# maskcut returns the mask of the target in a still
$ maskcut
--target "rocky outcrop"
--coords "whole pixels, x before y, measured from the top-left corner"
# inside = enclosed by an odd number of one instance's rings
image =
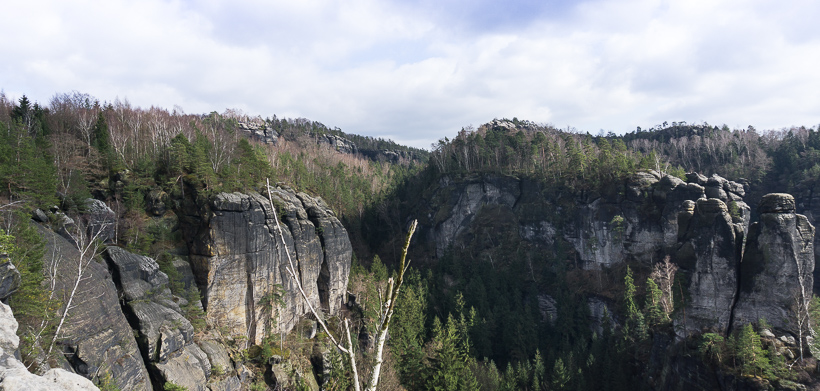
[[[330,209],[322,200],[283,187],[273,190],[274,209],[266,198],[258,193],[220,193],[204,204],[196,204],[181,218],[197,283],[204,292],[204,303],[209,323],[228,331],[229,335],[246,337],[253,343],[260,343],[268,333],[291,330],[301,316],[309,312],[287,271],[289,263],[285,248],[289,251],[297,272],[313,306],[331,313],[338,313],[345,295],[352,254],[352,248],[346,231]],[[280,307],[271,298],[281,293],[285,305]],[[277,234],[281,227],[285,246]],[[275,212],[283,222],[277,226]]]
[[[709,331],[723,333],[728,331],[737,292],[738,274],[741,258],[741,251],[745,233],[742,224],[733,223],[726,204],[718,198],[684,202],[684,207],[678,218],[680,237],[680,243],[674,258],[685,281],[688,292],[685,315],[676,320],[676,328],[686,335],[695,332]]]
[[[49,369],[43,376],[38,376],[29,372],[24,365],[15,357],[19,344],[19,339],[16,333],[19,324],[14,318],[11,310],[6,304],[0,303],[0,390],[9,391],[99,391],[97,387],[88,379],[60,368]]]
[[[88,378],[94,378],[109,373],[121,390],[152,390],[151,382],[129,324],[120,308],[118,293],[106,265],[90,260],[81,277],[68,317],[55,349],[63,352],[71,368],[77,373]],[[46,241],[46,253],[48,258],[57,260],[57,278],[55,286],[59,295],[67,298],[78,278],[77,267],[79,253],[74,245],[61,236],[45,228],[39,227],[39,231]]]
[[[584,195],[574,200],[570,206],[554,205],[555,200],[543,198],[538,185],[515,177],[495,175],[476,176],[457,181],[445,176],[441,178],[427,221],[427,237],[429,243],[434,243],[436,255],[440,257],[474,227],[473,221],[485,207],[505,209],[517,219],[514,223],[519,225],[519,234],[522,239],[550,249],[558,239],[571,244],[582,267],[593,271],[631,260],[647,264],[661,260],[664,255],[675,251],[678,244],[678,217],[684,202],[702,199],[718,199],[726,205],[731,221],[748,228],[751,209],[740,198],[745,194],[743,185],[714,175],[710,179],[698,174],[690,174],[687,182],[675,177],[650,170],[639,172],[623,185],[623,189],[606,195],[596,194]]]
[[[520,184],[517,178],[505,176],[486,176],[482,177],[474,177],[458,183],[452,183],[448,177],[443,177],[439,183],[442,188],[453,186],[453,189],[448,189],[449,194],[441,211],[445,212],[446,218],[436,224],[434,228],[428,232],[428,239],[435,244],[436,255],[441,258],[444,254],[460,235],[467,231],[473,219],[482,207],[490,205],[512,209],[521,195]]]
[[[168,286],[169,280],[168,276],[159,270],[158,263],[149,257],[133,254],[118,247],[110,246],[105,251],[106,259],[112,271],[113,277],[124,302],[124,309],[134,330],[139,334],[138,340],[143,356],[154,373],[155,383],[162,384],[169,382],[194,390],[203,390],[211,371],[211,365],[206,355],[193,341],[194,329],[189,320],[184,317],[181,310]]]
[[[758,208],[760,218],[750,228],[741,270],[741,280],[739,298],[734,313],[733,328],[764,319],[774,328],[790,332],[795,336],[799,335],[798,311],[806,311],[808,302],[812,296],[813,276],[815,265],[813,245],[815,230],[806,217],[795,213],[795,200],[790,194],[768,194],[762,198]]]
[[[249,138],[268,144],[276,144],[280,135],[274,130],[267,127],[264,123],[246,122],[239,122],[237,128],[240,131],[246,134]]]
[[[5,302],[9,296],[15,292],[19,288],[21,280],[21,275],[17,269],[9,259],[7,254],[0,254],[0,301]]]
[[[112,243],[116,240],[115,235],[115,227],[117,218],[116,214],[105,202],[90,198],[86,200],[86,212],[82,214],[81,218],[87,229],[89,237],[96,238],[105,243]]]
[[[316,137],[317,144],[322,145],[328,145],[333,149],[339,152],[349,154],[358,154],[358,149],[355,143],[345,138],[336,135],[330,134],[318,134]]]

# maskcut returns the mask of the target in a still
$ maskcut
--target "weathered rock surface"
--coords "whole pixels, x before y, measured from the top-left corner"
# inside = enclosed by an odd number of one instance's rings
[[[89,237],[96,237],[101,241],[105,243],[112,243],[115,239],[115,227],[117,216],[115,212],[102,201],[90,198],[86,200],[86,213],[82,214],[82,219],[87,228]]]
[[[91,381],[84,377],[59,368],[50,369],[42,376],[38,376],[29,372],[22,363],[14,356],[19,344],[19,339],[16,333],[19,323],[14,319],[11,309],[6,304],[0,303],[0,390],[11,391],[98,391],[98,389]]]
[[[206,204],[193,205],[181,220],[198,284],[204,291],[207,316],[212,325],[225,328],[232,336],[247,336],[252,343],[259,343],[270,332],[289,331],[301,316],[309,312],[287,271],[289,263],[285,250],[287,248],[297,272],[313,306],[333,313],[338,313],[344,298],[352,254],[352,247],[345,229],[323,201],[288,189],[278,188],[272,192],[276,209],[272,208],[267,198],[257,193],[224,193],[216,195]],[[271,296],[278,292],[284,287],[284,308],[269,305]],[[278,213],[282,221],[280,226],[276,226],[274,213]],[[277,232],[280,227],[284,236],[285,248]]]
[[[442,256],[460,235],[466,231],[473,219],[482,207],[489,205],[498,205],[512,209],[521,195],[520,184],[518,178],[503,176],[486,176],[471,178],[465,181],[451,184],[449,178],[445,177],[441,180],[441,187],[455,186],[450,191],[450,196],[443,207],[447,217],[430,230],[428,238],[435,243],[436,253],[438,257]]]
[[[266,124],[262,123],[248,122],[239,122],[237,128],[246,134],[249,138],[269,144],[276,144],[280,135],[275,130],[268,128]]]
[[[20,274],[18,270],[8,258],[7,254],[0,254],[0,301],[4,301],[19,288],[21,280]]]
[[[358,149],[355,143],[345,138],[336,135],[330,134],[323,134],[321,135],[317,135],[317,144],[322,145],[328,145],[332,148],[339,152],[349,154],[354,154],[358,153]]]
[[[177,351],[168,359],[154,365],[163,379],[174,384],[185,387],[190,391],[205,391],[207,380],[211,373],[211,365],[205,353],[195,344],[191,343],[186,345],[181,349]]]
[[[514,223],[519,225],[519,235],[525,240],[549,248],[560,238],[572,245],[584,269],[594,270],[632,260],[648,264],[662,259],[665,253],[673,252],[678,242],[678,216],[684,202],[707,198],[705,185],[711,185],[718,200],[731,203],[733,221],[748,226],[751,209],[741,200],[730,200],[727,191],[742,192],[743,186],[717,176],[706,178],[699,174],[690,174],[690,184],[675,177],[649,170],[639,172],[626,183],[622,192],[605,195],[592,195],[575,200],[573,210],[563,211],[550,200],[540,197],[538,186],[515,177],[492,175],[470,177],[459,181],[444,177],[440,180],[436,208],[428,216],[427,242],[435,244],[436,255],[440,257],[470,231],[477,216],[483,210],[500,207],[517,219]]]
[[[794,214],[794,198],[787,194],[768,194],[762,198],[759,208],[761,218],[750,228],[741,270],[740,294],[734,313],[733,329],[765,318],[772,327],[799,335],[796,309],[802,306],[804,310],[808,307],[799,303],[808,303],[812,295],[813,275],[815,265],[813,245],[815,230],[804,215]]]
[[[187,387],[190,390],[204,390],[211,366],[205,354],[193,341],[194,330],[189,320],[184,317],[178,304],[174,302],[171,292],[168,287],[169,279],[167,275],[159,270],[159,265],[151,258],[131,253],[118,247],[111,246],[106,249],[105,255],[112,272],[114,280],[124,300],[124,309],[132,326],[138,333],[138,339],[143,355],[148,361],[158,383],[170,382]]]
[[[676,319],[676,327],[687,333],[709,331],[724,333],[728,330],[731,319],[732,309],[735,302],[744,232],[742,225],[733,223],[726,204],[718,199],[699,199],[691,210],[681,211],[679,219],[681,235],[680,244],[674,258],[687,282],[689,300],[686,304],[686,316]],[[692,203],[686,203],[690,208]]]
[[[121,390],[152,390],[151,382],[129,324],[120,308],[117,290],[107,268],[93,259],[88,265],[81,279],[69,313],[70,321],[66,323],[55,348],[63,351],[72,367],[78,374],[91,378],[108,372]],[[79,253],[71,242],[49,230],[39,226],[39,231],[46,241],[47,257],[54,257],[59,260],[58,265],[56,287],[60,295],[67,297],[76,282]]]

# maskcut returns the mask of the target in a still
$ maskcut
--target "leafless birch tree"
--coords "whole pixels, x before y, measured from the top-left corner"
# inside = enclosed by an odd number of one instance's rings
[[[410,265],[406,258],[410,242],[418,222],[414,220],[411,224],[405,240],[399,266],[399,273],[396,280],[390,277],[386,290],[380,294],[383,299],[381,306],[376,330],[375,353],[375,361],[371,373],[371,379],[366,385],[366,391],[375,391],[378,384],[383,358],[383,351],[396,302],[405,273]],[[345,319],[344,324],[346,341],[342,341],[333,336],[322,317],[316,310],[310,301],[297,274],[295,265],[287,247],[282,230],[279,223],[271,193],[269,180],[267,180],[267,188],[270,204],[274,211],[273,215],[276,223],[276,229],[286,253],[288,261],[287,270],[297,287],[300,294],[310,310],[337,349],[348,357],[355,391],[361,391],[361,383],[359,378],[354,345],[351,338],[349,322]]]

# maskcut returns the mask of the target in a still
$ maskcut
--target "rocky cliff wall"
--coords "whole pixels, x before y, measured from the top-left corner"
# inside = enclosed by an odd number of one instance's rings
[[[795,213],[792,196],[774,194],[765,197],[759,208],[760,221],[751,225],[751,208],[744,202],[745,186],[714,175],[710,178],[694,173],[687,174],[687,181],[650,171],[638,173],[621,187],[606,194],[583,194],[561,199],[554,194],[547,197],[536,182],[509,176],[475,176],[459,180],[443,177],[428,200],[429,209],[424,220],[427,242],[440,258],[448,249],[463,246],[487,219],[480,217],[489,210],[497,216],[507,216],[518,229],[519,238],[541,249],[545,260],[555,255],[558,241],[571,245],[570,256],[582,269],[597,270],[628,262],[650,267],[668,255],[679,268],[679,280],[685,290],[684,310],[677,313],[674,323],[679,337],[707,331],[726,334],[734,327],[766,318],[775,329],[796,335],[793,309],[795,296],[810,297],[814,267],[814,229],[806,217]]]
[[[344,300],[352,256],[352,248],[346,230],[323,201],[285,188],[277,188],[271,193],[276,207],[272,208],[267,198],[258,193],[223,193],[215,196],[203,205],[195,205],[182,220],[195,276],[204,294],[204,304],[209,322],[215,326],[227,329],[231,335],[247,336],[252,343],[259,343],[268,333],[291,330],[301,316],[309,312],[286,268],[289,264],[286,248],[292,258],[297,272],[313,306],[333,314],[338,313]],[[270,297],[283,289],[284,306],[272,306]],[[278,236],[274,213],[278,213],[285,243],[284,247]]]

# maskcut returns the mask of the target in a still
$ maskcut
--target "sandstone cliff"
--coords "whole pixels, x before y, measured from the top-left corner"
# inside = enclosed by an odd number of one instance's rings
[[[559,241],[571,245],[570,258],[583,269],[597,270],[628,262],[648,267],[668,255],[679,267],[679,280],[685,292],[684,309],[675,314],[675,327],[679,337],[705,332],[728,333],[732,328],[764,318],[778,330],[797,336],[794,320],[795,297],[810,297],[813,283],[814,259],[813,247],[814,230],[806,217],[794,213],[794,200],[788,195],[765,196],[759,208],[760,221],[751,225],[751,208],[744,202],[745,186],[715,175],[709,177],[690,172],[685,180],[645,170],[608,194],[580,194],[571,199],[544,196],[538,184],[530,180],[496,175],[474,176],[458,180],[443,176],[427,200],[428,210],[424,219],[427,243],[439,258],[450,248],[459,248],[475,241],[475,236],[490,219],[481,215],[505,216],[518,231],[518,237],[539,249],[547,257],[557,253]]]
[[[274,212],[279,214],[286,245],[313,306],[330,313],[338,313],[344,299],[352,255],[352,249],[346,230],[323,201],[283,187],[273,190],[274,210],[267,198],[258,193],[224,193],[216,195],[207,204],[195,206],[182,220],[195,276],[204,296],[204,304],[209,322],[216,327],[225,328],[231,335],[246,336],[253,343],[260,343],[268,333],[290,330],[304,314],[309,312],[287,271],[288,258],[277,233]],[[268,305],[270,297],[284,288],[283,307]]]

